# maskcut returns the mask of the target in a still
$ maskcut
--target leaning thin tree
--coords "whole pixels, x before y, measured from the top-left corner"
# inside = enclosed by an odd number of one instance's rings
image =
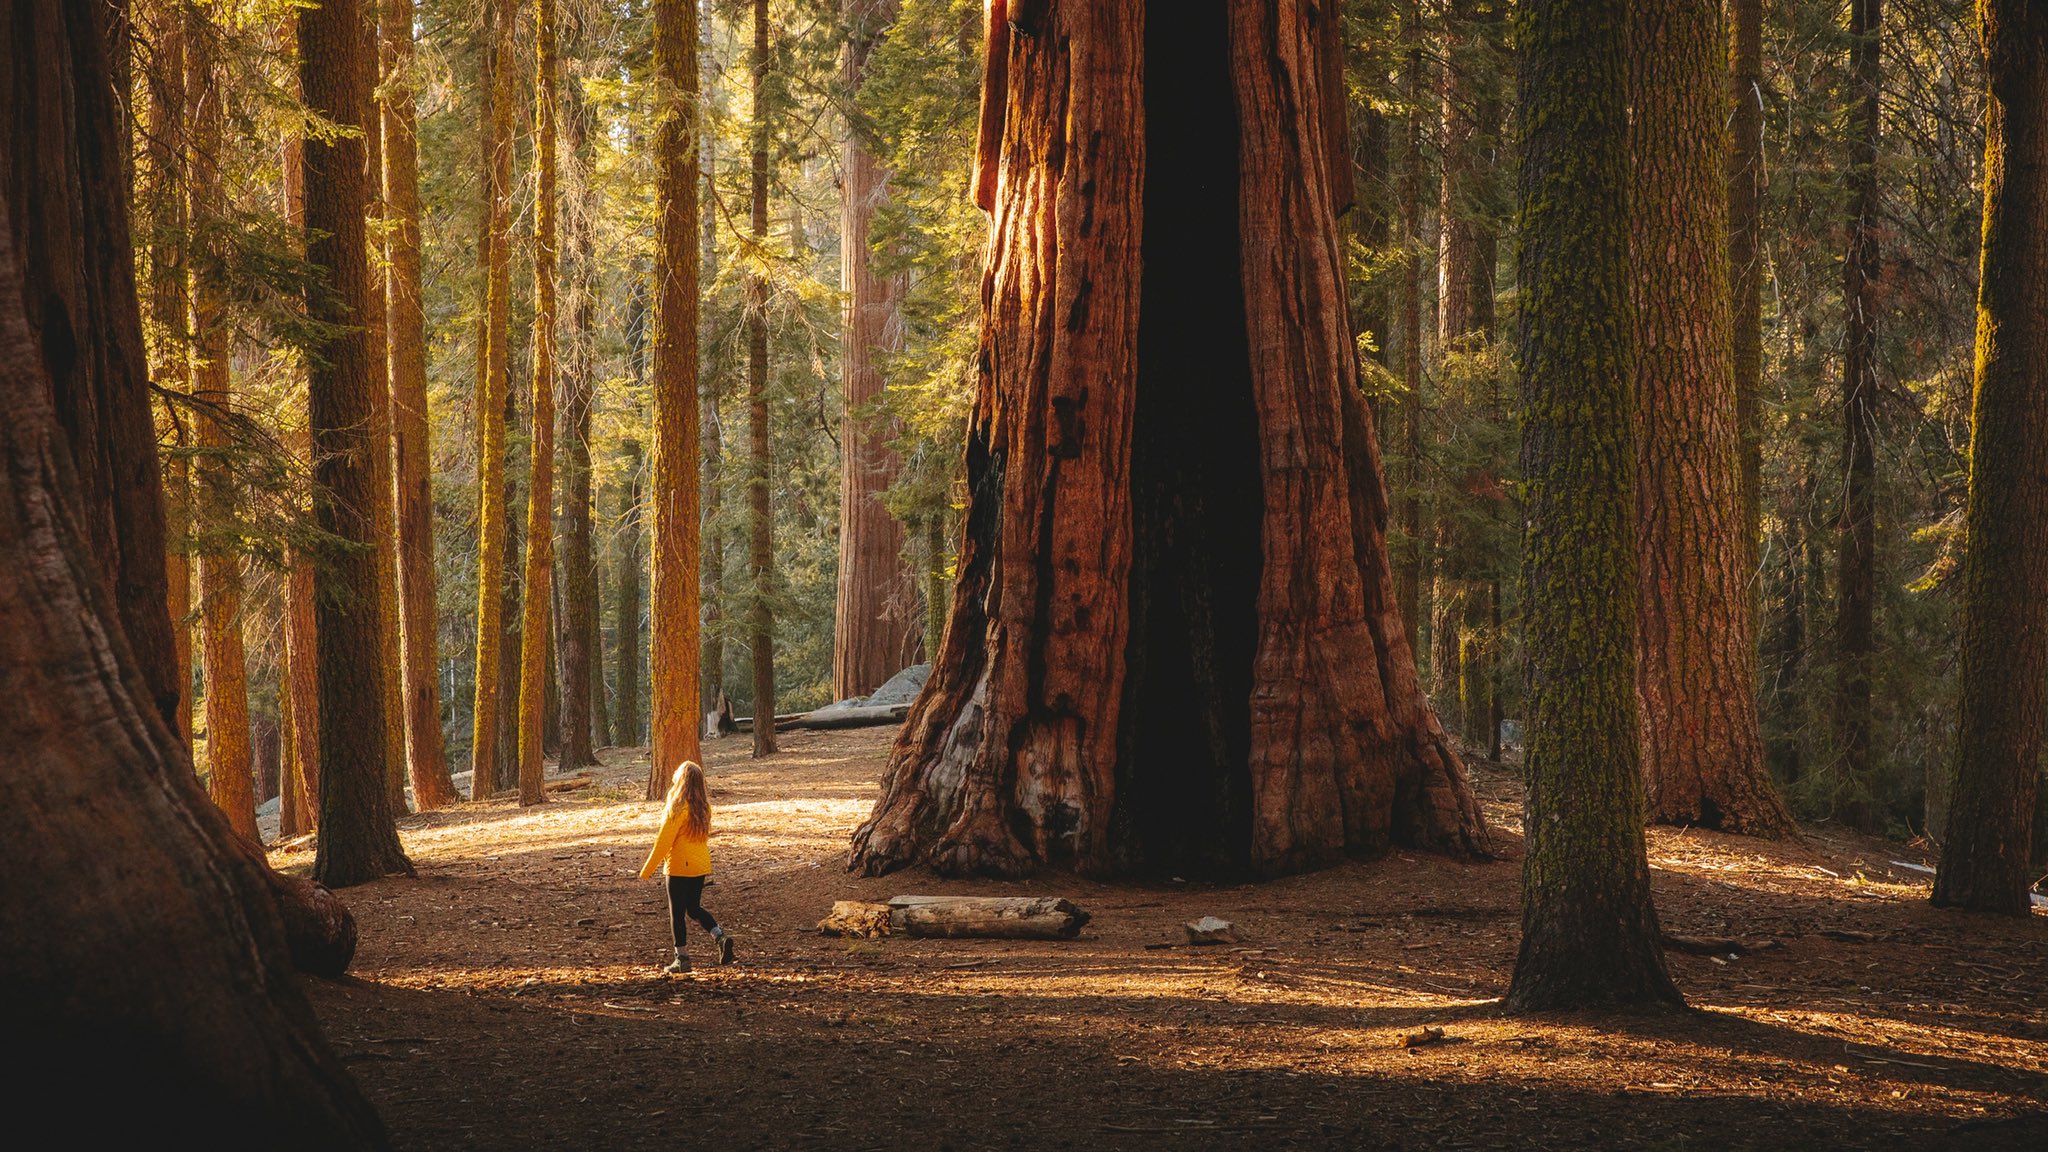
[[[1420,690],[1386,555],[1387,505],[1371,417],[1358,387],[1337,218],[1350,201],[1336,5],[1302,0],[1053,3],[991,3],[976,198],[994,217],[975,405],[965,459],[969,497],[951,617],[930,681],[889,760],[882,799],[854,837],[850,867],[872,874],[923,861],[946,873],[1017,874],[1043,865],[1092,873],[1160,869],[1276,875],[1399,844],[1478,856],[1487,834],[1462,768]]]

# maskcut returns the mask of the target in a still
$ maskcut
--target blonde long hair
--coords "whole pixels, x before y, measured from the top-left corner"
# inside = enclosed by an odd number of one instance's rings
[[[693,761],[685,761],[675,771],[672,782],[671,805],[679,801],[686,807],[681,827],[681,832],[692,840],[705,838],[709,833],[711,821],[711,810],[706,779],[702,767]]]

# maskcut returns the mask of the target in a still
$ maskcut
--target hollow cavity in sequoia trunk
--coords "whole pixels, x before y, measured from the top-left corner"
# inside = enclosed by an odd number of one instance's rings
[[[1142,281],[1131,458],[1132,534],[1130,624],[1113,823],[1131,869],[1212,874],[1243,872],[1251,851],[1250,704],[1258,623],[1262,501],[1258,436],[1240,264],[1238,123],[1225,4],[1220,0],[1151,0],[1146,19]]]

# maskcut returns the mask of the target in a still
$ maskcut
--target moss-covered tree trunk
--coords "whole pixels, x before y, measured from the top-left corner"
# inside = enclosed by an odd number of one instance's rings
[[[1629,6],[1629,286],[1637,421],[1639,604],[1636,671],[1647,809],[1652,822],[1698,826],[1772,838],[1794,829],[1765,769],[1756,698],[1754,620],[1749,591],[1752,555],[1744,519],[1740,423],[1730,354],[1726,198],[1725,40],[1718,7],[1685,0],[1637,0]]]
[[[500,741],[504,673],[505,586],[507,581],[506,410],[509,394],[510,278],[509,230],[513,140],[512,47],[517,7],[511,0],[492,0],[488,86],[486,157],[483,185],[485,201],[483,350],[476,387],[478,519],[476,630],[471,751],[472,799],[484,799],[494,791],[502,757]]]
[[[189,378],[197,412],[196,516],[192,525],[200,540],[198,578],[202,640],[208,792],[239,834],[257,840],[245,652],[242,631],[243,561],[236,521],[235,443],[230,428],[233,403],[223,245],[228,213],[219,160],[226,145],[224,95],[219,59],[221,30],[196,7],[186,10],[185,59],[190,132],[187,166],[187,220],[197,241],[188,256]]]
[[[1122,0],[1091,5],[992,5],[977,189],[994,217],[977,391],[965,462],[969,496],[950,620],[929,682],[891,755],[878,805],[854,836],[851,867],[873,874],[920,861],[949,873],[1018,874],[1038,867],[1276,875],[1402,844],[1474,855],[1486,850],[1478,808],[1418,684],[1386,549],[1388,509],[1371,417],[1358,390],[1337,215],[1349,202],[1338,32],[1329,5]]]
[[[1524,407],[1526,706],[1523,936],[1507,1003],[1520,1011],[1680,1003],[1663,964],[1644,843],[1636,700],[1636,429],[1630,358],[1628,163],[1625,44],[1629,5],[1621,0],[1526,0],[1520,11],[1522,150],[1517,228],[1521,290],[1518,345]]]
[[[753,689],[752,753],[756,758],[778,751],[775,727],[774,615],[771,600],[774,581],[773,516],[771,497],[772,452],[767,391],[768,379],[767,281],[758,264],[746,284],[749,454],[747,476],[748,503],[749,635]],[[754,0],[751,49],[752,101],[750,132],[750,234],[756,262],[766,260],[770,131],[768,76],[771,63],[767,0]]]
[[[1848,242],[1843,268],[1844,322],[1840,531],[1837,565],[1835,640],[1838,685],[1837,723],[1842,766],[1852,792],[1842,811],[1845,819],[1856,827],[1874,831],[1880,817],[1868,794],[1873,720],[1872,681],[1875,652],[1876,543],[1875,452],[1878,281],[1881,271],[1879,247],[1878,154],[1880,140],[1881,0],[1850,0],[1850,103],[1846,126],[1850,149]]]
[[[1985,199],[1965,551],[1958,735],[1945,840],[1932,899],[1939,905],[2029,916],[2030,861],[2044,722],[2048,722],[2048,6],[2023,0],[1989,0],[1980,6],[1988,78]]]
[[[306,294],[309,317],[333,327],[309,358],[308,391],[312,438],[315,524],[340,543],[314,569],[314,590],[320,767],[319,829],[314,875],[319,882],[337,888],[412,869],[398,841],[388,786],[381,665],[373,518],[376,454],[386,449],[371,437],[372,390],[381,386],[366,330],[359,325],[370,295],[365,218],[369,192],[361,129],[373,122],[361,11],[354,0],[332,0],[320,7],[300,10],[297,19],[301,87],[308,110],[356,134],[303,141],[304,215],[307,260],[322,280]]]
[[[550,713],[547,697],[553,600],[553,479],[555,446],[556,330],[558,294],[557,47],[555,0],[535,0],[534,144],[537,184],[532,258],[534,269],[533,370],[531,380],[531,457],[526,521],[527,543],[524,566],[521,671],[518,693],[518,792],[522,807],[545,802],[543,718]]]
[[[646,799],[662,798],[674,769],[685,760],[701,760],[700,654],[699,344],[698,145],[700,130],[697,0],[657,0],[655,7],[655,73],[662,100],[656,136],[657,189],[652,366],[654,400],[653,503],[654,569],[651,593],[651,758]]]
[[[833,662],[833,692],[838,700],[867,694],[916,659],[922,632],[915,576],[905,558],[903,528],[882,501],[902,466],[890,443],[896,432],[892,420],[872,409],[885,384],[882,359],[902,348],[903,330],[900,301],[907,288],[907,276],[879,269],[870,238],[873,218],[888,197],[888,173],[871,152],[858,118],[853,118],[842,151],[842,288],[847,296],[841,341],[842,410],[839,562]],[[898,0],[844,0],[843,9],[850,36],[842,58],[842,80],[849,93],[858,93],[869,53],[897,16]]]
[[[450,778],[441,721],[433,528],[432,458],[427,403],[425,327],[422,291],[420,205],[412,0],[380,0],[382,72],[383,189],[387,256],[386,315],[394,485],[394,527],[398,600],[399,678],[407,763],[415,806],[423,811],[443,807],[460,800]]]

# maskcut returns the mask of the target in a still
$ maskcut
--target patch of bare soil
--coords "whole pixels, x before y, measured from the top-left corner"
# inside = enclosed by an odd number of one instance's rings
[[[717,813],[707,905],[737,936],[740,963],[716,968],[710,941],[693,930],[694,976],[664,978],[668,931],[660,883],[635,879],[659,811],[641,800],[645,751],[609,749],[594,782],[530,811],[501,800],[406,819],[402,834],[420,873],[347,891],[363,936],[353,978],[311,987],[326,1028],[404,1148],[667,1148],[715,1141],[732,1148],[1781,1148],[2048,1149],[2048,916],[2020,922],[1935,911],[1925,903],[1928,877],[1890,862],[1922,857],[1822,828],[1786,846],[1666,828],[1649,836],[1658,903],[1668,933],[1743,945],[1740,953],[1670,955],[1674,976],[1697,1010],[1680,1015],[1517,1018],[1498,1009],[1518,944],[1518,786],[1507,771],[1480,769],[1478,779],[1507,858],[1470,865],[1407,852],[1263,885],[946,882],[918,872],[865,881],[842,872],[846,836],[868,809],[891,732],[788,733],[782,755],[752,762],[743,737],[707,749]],[[1073,942],[841,941],[814,932],[833,901],[923,892],[1068,895],[1095,917]],[[1188,946],[1181,924],[1208,914],[1237,923],[1239,945]],[[287,869],[309,863],[304,849],[274,856]]]

